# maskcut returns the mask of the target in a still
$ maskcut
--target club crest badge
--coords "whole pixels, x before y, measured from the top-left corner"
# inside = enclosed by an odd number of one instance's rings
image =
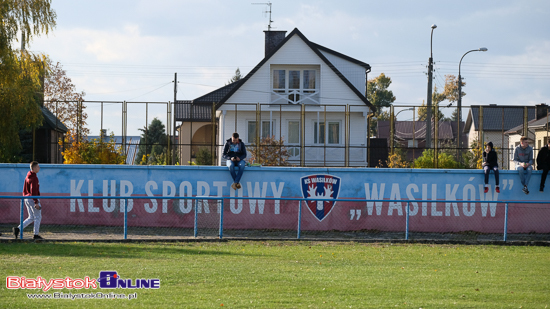
[[[335,206],[336,200],[338,197],[341,179],[338,177],[330,175],[309,175],[301,178],[301,186],[302,196],[307,199],[312,199],[312,200],[305,201],[311,213],[320,221],[326,218]],[[335,201],[315,201],[314,199],[332,199]]]

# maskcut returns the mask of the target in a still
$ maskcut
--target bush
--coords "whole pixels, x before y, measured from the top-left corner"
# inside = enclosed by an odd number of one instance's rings
[[[260,147],[255,146],[249,147],[249,152],[251,153],[251,157],[249,161],[251,164],[258,163],[267,166],[290,166],[288,160],[290,156],[286,147],[283,139],[278,140],[273,136],[271,137],[267,137],[262,139],[260,143]]]
[[[428,149],[423,152],[421,157],[417,158],[414,162],[414,168],[434,168],[434,149]],[[446,153],[438,153],[438,168],[458,168],[458,165],[454,157]]]
[[[196,165],[212,165],[212,155],[209,149],[207,148],[200,148],[195,160]]]
[[[65,143],[70,145],[62,152],[64,160],[64,164],[125,164],[126,158],[122,151],[122,147],[117,147],[114,138],[114,133],[110,133],[110,138],[108,142],[104,142],[102,138],[94,139],[87,141],[88,140],[77,142],[76,135],[74,132],[69,132],[65,139]],[[60,140],[58,145],[63,146],[64,142]]]

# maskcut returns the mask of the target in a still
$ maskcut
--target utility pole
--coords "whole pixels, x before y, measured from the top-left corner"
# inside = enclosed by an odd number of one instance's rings
[[[173,100],[174,108],[174,113],[175,113],[175,109],[177,97],[177,71],[174,75],[174,102]],[[170,154],[171,152],[171,164],[174,165],[175,165],[175,151],[171,149],[170,148],[170,139],[169,139],[168,143],[169,149]],[[174,122],[174,129],[172,138],[173,138],[175,142],[175,120]],[[174,118],[172,119],[176,119],[175,118],[175,115],[172,115]],[[171,111],[170,105],[169,108]]]
[[[432,108],[432,97],[433,63],[432,43],[433,39],[433,30],[438,27],[434,23],[431,27],[430,54],[428,70],[428,79],[427,102],[427,106],[426,129],[426,142],[427,148],[431,148],[432,144],[431,128]]]

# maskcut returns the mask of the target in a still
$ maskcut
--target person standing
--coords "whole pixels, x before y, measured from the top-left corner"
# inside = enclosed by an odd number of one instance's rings
[[[13,227],[13,233],[16,239],[20,233],[20,229],[24,229],[26,227],[30,224],[34,222],[34,234],[33,239],[43,239],[39,234],[39,230],[42,216],[41,215],[41,205],[39,199],[25,199],[24,201],[28,214],[28,216],[23,223],[23,226],[19,225],[18,227]],[[32,161],[30,164],[30,171],[28,172],[24,182],[23,192],[23,196],[40,196],[39,183],[38,179],[37,174],[40,170],[40,167],[37,161]]]
[[[482,164],[484,171],[485,177],[484,181],[485,183],[485,187],[484,192],[486,193],[488,192],[488,188],[489,174],[492,169],[495,175],[496,187],[495,189],[497,193],[500,193],[499,184],[499,178],[498,159],[496,151],[494,151],[492,142],[488,142],[485,150],[483,153],[483,164]]]
[[[223,154],[223,158],[227,160],[226,163],[229,169],[234,182],[231,186],[234,190],[240,189],[241,187],[240,181],[242,176],[244,172],[245,164],[245,159],[247,156],[246,147],[243,141],[239,137],[239,133],[233,133],[231,138],[227,140],[225,145]]]
[[[540,192],[544,192],[545,183],[548,173],[550,169],[550,153],[549,149],[550,145],[550,139],[548,139],[548,141],[546,145],[541,148],[538,154],[536,159],[537,165],[538,170],[542,170],[543,172],[541,177],[540,188]]]
[[[533,157],[533,149],[529,144],[528,137],[522,136],[520,140],[520,145],[517,146],[514,152],[514,161],[516,165],[516,170],[518,171],[523,188],[522,190],[525,194],[529,194],[528,186],[532,171]]]

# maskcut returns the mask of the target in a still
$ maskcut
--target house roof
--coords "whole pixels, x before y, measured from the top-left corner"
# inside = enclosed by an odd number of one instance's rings
[[[69,130],[68,129],[47,107],[42,106],[41,108],[44,118],[45,122],[42,127],[46,127],[53,130],[58,131],[65,133]]]
[[[524,110],[525,106],[501,106],[499,107],[491,105],[487,106],[483,106],[483,131],[507,131],[523,123],[524,117]],[[480,106],[471,106],[464,129],[465,134],[469,131],[473,122],[476,131],[479,130],[479,124]],[[532,120],[536,118],[536,109],[533,105],[527,108],[528,112],[528,120]]]
[[[212,102],[208,103],[203,102],[200,104],[196,103],[190,100],[179,100],[175,102],[174,109],[175,121],[181,121],[204,122],[210,122],[212,118]]]
[[[395,135],[397,139],[406,140],[415,138],[416,139],[426,139],[426,121],[395,121]],[[439,121],[438,139],[453,139],[454,137],[453,126],[451,121]],[[377,121],[378,131],[378,138],[389,138],[390,134],[390,121],[389,120],[385,121]]]
[[[550,124],[550,115],[549,113],[548,117],[544,117],[540,119],[534,119],[528,122],[528,129],[545,129],[547,128],[547,124]],[[523,135],[523,123],[519,125],[504,132],[504,134],[518,134]]]
[[[326,52],[334,55],[361,66],[368,70],[372,67],[368,64],[348,56],[328,48],[318,44],[311,42],[310,42],[313,46],[319,50],[324,51]]]
[[[369,65],[365,63],[322,46],[311,42],[296,28],[292,32],[287,35],[280,44],[248,73],[245,77],[238,81],[231,87],[225,86],[213,92],[221,91],[216,94],[221,94],[228,90],[219,101],[209,101],[212,102],[216,102],[216,109],[222,105],[251,77],[275,54],[279,51],[281,47],[295,35],[299,36],[311,49],[314,53],[318,55],[337,76],[356,94],[358,98],[368,106],[371,110],[375,110],[375,108],[364,95],[360,93],[344,75],[325,57],[321,51],[333,54],[364,67],[366,69],[370,69]],[[226,87],[229,87],[222,91],[221,90]],[[200,98],[210,95],[208,94]]]

